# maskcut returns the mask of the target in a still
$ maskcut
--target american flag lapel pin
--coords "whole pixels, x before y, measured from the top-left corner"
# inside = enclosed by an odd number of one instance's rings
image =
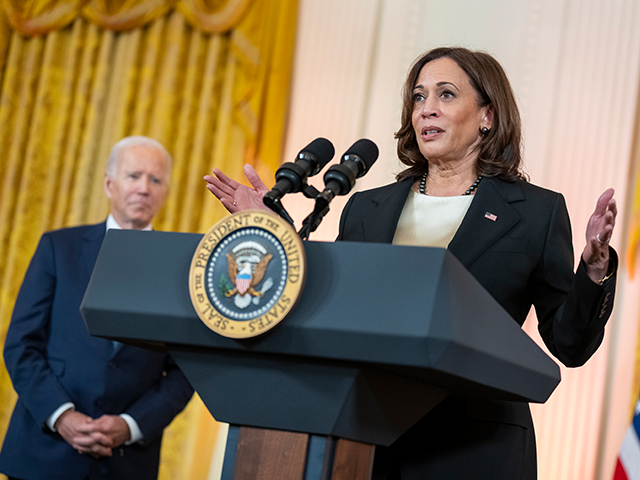
[[[486,212],[484,216],[486,218],[490,220],[495,222],[497,220],[497,216],[496,215],[489,212]]]

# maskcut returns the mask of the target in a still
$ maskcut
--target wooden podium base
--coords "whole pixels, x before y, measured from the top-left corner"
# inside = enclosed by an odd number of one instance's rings
[[[375,445],[366,444],[343,439],[338,439],[334,455],[331,480],[370,480],[372,473],[375,449]]]
[[[230,428],[222,475],[222,480],[371,480],[375,446],[343,439],[299,433],[247,427],[231,427]]]

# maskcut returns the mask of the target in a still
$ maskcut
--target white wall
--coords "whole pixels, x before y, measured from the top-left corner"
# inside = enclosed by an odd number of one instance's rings
[[[616,189],[620,210],[618,228],[612,244],[624,255],[625,204],[631,167],[640,64],[640,2],[631,0],[461,0],[301,0],[293,90],[284,161],[292,161],[296,153],[314,138],[324,136],[333,141],[338,156],[363,135],[375,141],[382,152],[377,163],[356,187],[361,189],[388,183],[401,168],[396,158],[393,134],[399,125],[400,89],[411,61],[424,50],[443,45],[459,45],[492,53],[507,70],[518,98],[524,123],[526,167],[534,183],[565,193],[574,228],[575,248],[579,254],[584,245],[584,226],[600,192],[611,185]],[[638,281],[629,284],[622,268],[615,308],[602,348],[585,367],[571,371],[563,368],[563,382],[545,406],[533,406],[538,439],[540,480],[570,480],[609,479],[628,418],[638,322]],[[339,213],[346,199],[336,199],[324,223],[311,239],[331,240],[336,236]],[[298,195],[284,200],[299,225],[312,206]],[[535,337],[535,320],[527,322],[526,331]],[[312,182],[320,189],[321,177]]]

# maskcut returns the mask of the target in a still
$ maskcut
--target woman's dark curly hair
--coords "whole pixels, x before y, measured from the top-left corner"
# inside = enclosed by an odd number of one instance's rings
[[[481,140],[478,146],[477,174],[485,176],[495,176],[505,181],[528,180],[522,169],[521,138],[521,124],[520,115],[510,83],[501,65],[489,54],[456,47],[435,48],[424,54],[414,62],[409,72],[403,88],[403,103],[400,130],[394,134],[397,141],[397,151],[400,161],[409,167],[397,175],[398,180],[421,177],[428,169],[428,162],[420,152],[412,122],[412,115],[414,107],[413,91],[422,68],[428,63],[439,58],[449,58],[456,62],[466,74],[477,95],[478,104],[480,108],[488,105],[492,106],[494,115],[492,128]]]

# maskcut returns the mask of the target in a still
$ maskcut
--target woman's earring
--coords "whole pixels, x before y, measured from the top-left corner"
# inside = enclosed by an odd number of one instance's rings
[[[482,134],[485,135],[490,131],[487,127],[483,127],[481,130]]]

